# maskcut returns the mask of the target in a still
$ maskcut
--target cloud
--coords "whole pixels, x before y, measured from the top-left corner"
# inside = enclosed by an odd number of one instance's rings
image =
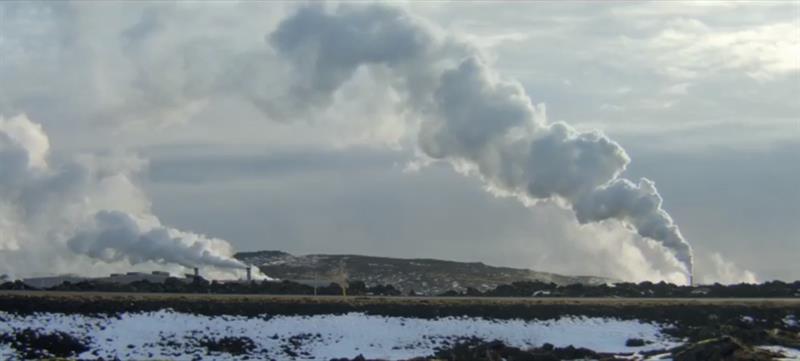
[[[707,77],[717,71],[738,70],[757,80],[768,80],[800,71],[800,64],[796,60],[800,55],[800,42],[792,35],[797,29],[796,24],[789,22],[764,25],[736,31],[728,31],[712,28],[697,19],[676,19],[667,24],[667,28],[659,32],[656,36],[642,44],[648,53],[660,54],[653,65],[660,68],[670,77],[691,79],[699,77]]]

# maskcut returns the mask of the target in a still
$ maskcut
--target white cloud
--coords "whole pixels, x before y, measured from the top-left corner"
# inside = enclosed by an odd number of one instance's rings
[[[800,71],[800,39],[797,24],[792,22],[763,25],[742,30],[712,29],[696,19],[678,19],[667,24],[667,29],[660,31],[654,38],[644,40],[638,45],[636,40],[626,39],[625,44],[645,51],[647,55],[656,54],[654,66],[663,70],[667,76],[687,81],[712,76],[717,72],[730,70],[741,71],[758,80],[766,80]]]

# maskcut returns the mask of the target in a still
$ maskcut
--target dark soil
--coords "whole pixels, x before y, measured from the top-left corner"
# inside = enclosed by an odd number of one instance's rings
[[[644,346],[650,343],[649,341],[637,338],[633,338],[626,340],[625,346],[629,347],[639,347]]]
[[[547,361],[592,359],[593,360],[612,360],[614,356],[610,354],[601,354],[588,349],[570,346],[561,348],[546,343],[541,347],[525,350],[509,346],[500,341],[487,342],[483,340],[473,338],[457,344],[450,348],[439,350],[428,359],[454,360],[496,360],[519,361]]]
[[[675,361],[711,361],[734,360],[767,361],[779,356],[768,351],[756,349],[735,338],[727,336],[716,338],[702,341],[683,347],[677,349],[672,352]]]
[[[626,356],[618,354],[607,354],[599,353],[583,348],[576,348],[571,346],[560,348],[547,343],[540,347],[529,349],[521,349],[505,345],[499,341],[488,342],[480,339],[469,339],[448,348],[437,351],[434,355],[418,360],[458,360],[493,361],[497,360],[516,361],[548,361],[571,360],[617,360],[616,356]],[[765,361],[772,360],[780,355],[767,351],[755,348],[733,337],[726,336],[684,345],[669,352],[675,361]],[[650,354],[667,352],[667,350],[658,350]]]
[[[12,348],[16,350],[19,356],[25,359],[39,359],[57,357],[74,357],[84,352],[89,350],[88,342],[74,337],[64,332],[54,332],[50,333],[32,329],[24,329],[11,334],[4,334],[0,335],[0,343],[9,344]]]
[[[222,337],[217,339],[205,338],[199,341],[199,345],[206,348],[209,353],[226,353],[234,355],[243,355],[252,353],[256,348],[256,346],[252,339],[245,337]]]
[[[375,298],[353,297],[346,298],[330,297],[279,297],[199,295],[87,293],[70,293],[26,291],[7,291],[0,295],[0,310],[20,314],[32,314],[38,312],[56,312],[70,314],[98,314],[113,315],[129,312],[145,312],[169,309],[179,312],[211,316],[224,315],[259,316],[266,314],[279,315],[345,314],[352,312],[398,317],[435,318],[451,316],[465,316],[503,319],[548,320],[566,316],[607,317],[696,326],[703,326],[711,324],[731,324],[757,328],[776,328],[785,327],[782,320],[789,315],[800,315],[800,302],[779,303],[770,301],[747,303],[727,303],[711,304],[700,301],[677,301],[669,300],[658,302],[606,299],[595,302],[580,302],[530,299],[504,301],[482,298],[475,299]],[[752,323],[744,325],[741,320],[745,316],[754,319]]]

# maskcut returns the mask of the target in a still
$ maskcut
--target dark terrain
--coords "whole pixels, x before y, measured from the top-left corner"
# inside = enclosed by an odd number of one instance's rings
[[[311,255],[297,256],[281,251],[238,252],[234,257],[248,264],[256,266],[263,272],[272,277],[287,280],[314,280],[333,281],[341,274],[345,274],[349,279],[362,281],[369,287],[380,285],[392,285],[404,294],[412,292],[423,295],[437,295],[450,290],[460,292],[472,288],[483,292],[493,289],[499,285],[520,281],[537,281],[559,285],[577,284],[596,285],[615,281],[607,278],[587,276],[569,276],[508,267],[496,267],[477,262],[461,262],[431,259],[408,259],[354,255]]]
[[[456,297],[518,297],[549,298],[580,297],[635,298],[793,298],[800,299],[800,280],[792,283],[773,281],[759,284],[707,285],[689,286],[672,284],[663,282],[655,283],[650,282],[589,285],[578,284],[560,285],[535,281],[523,281],[499,285],[493,289],[482,291],[469,287],[462,291],[449,290],[435,296]],[[412,291],[405,294],[391,285],[379,285],[368,286],[361,280],[348,280],[344,282],[347,292],[337,283],[322,283],[316,286],[286,280],[242,281],[227,282],[209,281],[199,277],[192,279],[182,279],[170,277],[161,282],[153,282],[146,280],[123,283],[107,282],[102,280],[86,279],[74,283],[67,281],[55,286],[41,290],[78,292],[177,293],[278,295],[339,295],[364,296],[421,296]],[[40,290],[30,286],[23,281],[0,283],[0,290]]]

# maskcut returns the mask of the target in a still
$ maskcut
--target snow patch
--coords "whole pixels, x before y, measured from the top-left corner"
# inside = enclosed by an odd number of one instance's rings
[[[799,325],[796,315],[787,315],[783,320],[784,324],[789,327],[796,327]]]
[[[775,360],[800,360],[800,350],[790,348],[781,346],[759,346],[759,348],[769,351],[778,353],[783,355],[783,358],[778,358]]]
[[[546,342],[562,347],[570,345],[587,348],[600,352],[637,352],[674,347],[679,344],[660,332],[661,325],[636,321],[597,318],[571,317],[545,321],[501,320],[461,317],[426,319],[376,316],[354,313],[340,315],[278,316],[263,315],[259,317],[227,316],[205,316],[164,311],[143,313],[124,313],[117,316],[97,316],[44,313],[24,316],[0,312],[0,333],[29,328],[50,332],[61,331],[92,340],[91,350],[80,356],[85,358],[158,359],[190,360],[197,355],[218,360],[238,360],[243,357],[223,353],[206,356],[206,349],[191,341],[205,337],[216,338],[226,336],[250,338],[256,345],[256,355],[269,358],[303,360],[351,357],[361,354],[368,358],[405,359],[431,355],[438,348],[462,338],[476,337],[488,340],[501,340],[509,345],[521,348],[539,346]],[[644,347],[626,347],[625,343],[628,338],[640,338],[654,342]],[[7,346],[0,345],[0,356],[10,360],[12,354]],[[297,355],[286,353],[287,348]]]

